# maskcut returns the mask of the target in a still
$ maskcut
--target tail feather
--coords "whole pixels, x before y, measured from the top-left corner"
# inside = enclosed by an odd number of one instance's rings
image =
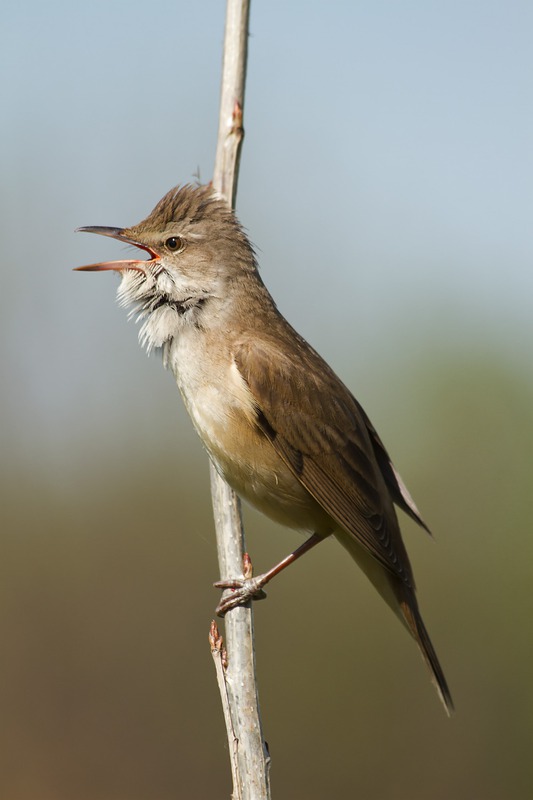
[[[355,560],[382,597],[416,641],[431,674],[434,685],[447,713],[451,715],[454,707],[450,692],[443,672],[418,608],[416,597],[413,589],[392,573],[387,570],[352,536],[342,529],[337,529],[334,535]]]
[[[401,611],[411,633],[419,646],[420,651],[430,671],[435,687],[449,717],[454,709],[453,700],[442,669],[426,628],[419,611],[417,601],[413,594],[409,592],[410,597],[405,597],[406,591],[403,598],[399,599]]]

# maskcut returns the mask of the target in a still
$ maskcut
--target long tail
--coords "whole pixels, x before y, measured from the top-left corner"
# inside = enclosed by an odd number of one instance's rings
[[[380,564],[368,551],[359,544],[355,538],[342,529],[338,529],[334,535],[355,560],[382,597],[414,638],[430,671],[433,682],[446,711],[450,715],[454,707],[450,692],[442,669],[421,616],[414,591]]]
[[[402,596],[398,597],[400,608],[408,628],[418,645],[422,655],[430,671],[435,687],[448,715],[454,710],[453,700],[442,669],[419,610],[416,598],[411,590],[401,587],[397,594]]]

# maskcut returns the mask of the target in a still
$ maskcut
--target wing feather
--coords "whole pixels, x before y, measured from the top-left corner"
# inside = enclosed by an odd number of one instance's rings
[[[390,571],[414,589],[413,576],[393,506],[395,501],[423,525],[413,501],[408,502],[397,481],[397,475],[384,448],[357,401],[318,354],[306,344],[298,351],[286,347],[282,352],[275,341],[244,339],[239,342],[234,353],[235,362],[256,403],[257,423],[291,471],[341,528],[348,532]]]

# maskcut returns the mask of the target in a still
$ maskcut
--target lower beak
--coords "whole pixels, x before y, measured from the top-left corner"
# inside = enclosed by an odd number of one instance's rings
[[[144,250],[150,255],[150,259],[146,260],[125,260],[102,262],[74,268],[78,271],[98,271],[111,270],[120,272],[126,270],[136,270],[145,274],[145,268],[148,264],[152,264],[159,259],[159,255],[153,250],[146,245],[132,239],[124,235],[124,229],[118,228],[99,226],[87,226],[78,228],[76,232],[85,232],[94,233],[114,238],[124,243],[138,247]]]

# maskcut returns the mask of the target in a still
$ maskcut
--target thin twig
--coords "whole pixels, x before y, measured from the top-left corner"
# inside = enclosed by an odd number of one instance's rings
[[[212,620],[210,630],[209,641],[214,662],[218,685],[221,698],[229,746],[233,788],[233,794],[234,800],[241,800],[238,761],[238,747],[239,743],[233,726],[231,714],[225,674],[227,667],[227,654],[223,645],[223,639],[219,632],[216,622]]]
[[[255,655],[252,608],[250,603],[247,607],[238,607],[228,612],[225,618],[227,665],[223,668],[219,657],[214,654],[218,680],[225,715],[232,766],[233,788],[233,800],[270,800],[269,768],[270,760],[262,734],[255,670]],[[236,193],[240,154],[243,136],[243,115],[247,52],[249,0],[227,0],[219,125],[213,187],[234,207]],[[221,581],[243,576],[245,545],[239,499],[211,465],[211,488],[216,530],[218,555]]]

